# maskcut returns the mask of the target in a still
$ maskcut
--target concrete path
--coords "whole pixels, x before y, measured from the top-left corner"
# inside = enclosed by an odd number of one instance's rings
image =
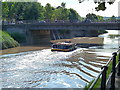
[[[116,76],[115,81],[115,87],[116,89],[120,89],[120,76]]]
[[[117,75],[117,71],[116,73],[115,82],[115,90],[120,90],[120,76]],[[110,86],[110,81],[109,81],[107,86],[105,86],[109,89],[111,85]]]

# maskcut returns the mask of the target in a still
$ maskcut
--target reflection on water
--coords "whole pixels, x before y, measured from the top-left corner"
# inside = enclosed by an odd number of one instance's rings
[[[3,62],[0,62],[1,66],[2,64],[0,75],[0,82],[2,82],[2,87],[7,88],[23,88],[27,87],[32,88],[81,88],[83,87],[95,78],[96,78],[101,70],[101,67],[106,64],[106,63],[111,55],[111,52],[115,51],[118,47],[118,43],[116,43],[115,38],[112,42],[112,39],[110,39],[109,43],[104,43],[105,45],[100,47],[102,47],[103,48],[95,47],[91,47],[87,49],[83,48],[79,48],[74,51],[68,52],[60,52],[54,51],[53,53],[50,49],[46,49],[35,51],[25,52],[13,54],[0,55],[0,59]],[[114,40],[115,42],[114,44],[113,42]]]

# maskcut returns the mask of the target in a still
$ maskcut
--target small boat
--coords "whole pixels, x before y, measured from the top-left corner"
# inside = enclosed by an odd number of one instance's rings
[[[51,51],[67,51],[65,52],[70,51],[71,51],[76,49],[75,44],[70,42],[59,42],[57,43],[52,45]]]

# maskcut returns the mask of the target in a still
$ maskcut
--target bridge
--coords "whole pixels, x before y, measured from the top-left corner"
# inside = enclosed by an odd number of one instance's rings
[[[66,22],[68,23],[62,23],[64,22],[60,23],[62,22],[58,23],[59,22],[55,23],[50,22],[52,23],[40,23],[36,22],[38,23],[28,23],[18,24],[14,24],[2,25],[3,29],[4,27],[7,28],[26,28],[28,30],[120,30],[120,22],[95,22],[87,23],[83,22],[82,24],[82,22],[78,23],[72,23],[68,22],[70,23]]]
[[[10,24],[2,25],[3,30],[6,30],[11,33],[16,32],[20,33],[25,34],[27,43],[32,44],[41,44],[44,41],[49,42],[50,40],[50,34],[54,33],[52,32],[54,31],[67,30],[71,32],[72,35],[74,30],[74,32],[75,36],[79,36],[77,31],[79,31],[80,36],[97,36],[98,34],[98,30],[120,30],[120,22],[85,22],[87,23],[83,22],[78,22],[80,23],[75,22],[71,23],[72,22],[47,22],[49,23],[44,22],[40,23],[42,22],[36,22],[32,23],[30,22],[28,23],[14,24]],[[43,41],[42,40],[41,38],[43,38]],[[94,33],[93,31],[94,29]],[[71,36],[70,34],[69,36]],[[39,43],[38,42],[39,40]]]

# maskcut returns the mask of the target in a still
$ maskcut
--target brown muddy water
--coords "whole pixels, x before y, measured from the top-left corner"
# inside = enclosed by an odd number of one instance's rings
[[[32,51],[40,50],[50,48],[50,46],[21,46],[13,48],[12,48],[1,50],[0,51],[0,55],[8,54],[17,53],[23,52]]]
[[[79,48],[79,46],[76,50],[69,52],[60,52],[54,51],[53,53],[49,47],[22,47],[12,48],[8,50],[3,51],[3,52],[0,56],[0,63],[1,67],[0,72],[0,81],[2,86],[0,88],[82,88],[86,86],[90,82],[97,77],[100,71],[101,71],[101,67],[106,64],[106,63],[111,56],[113,52],[117,50],[119,45],[118,44],[118,38],[111,39],[109,38],[104,38],[104,46],[97,46],[86,48]],[[108,37],[108,33],[103,36]],[[14,54],[9,54],[12,52]],[[19,52],[20,49],[22,52]],[[23,52],[25,51],[27,51],[28,52]],[[37,51],[32,51],[35,50]]]

